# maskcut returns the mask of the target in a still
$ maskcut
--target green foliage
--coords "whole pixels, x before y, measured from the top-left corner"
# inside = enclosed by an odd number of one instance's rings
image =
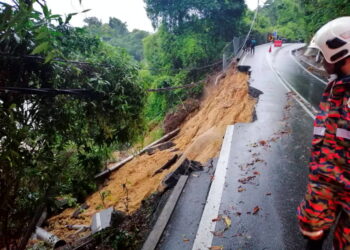
[[[304,11],[304,18],[305,22],[306,38],[311,39],[314,34],[321,26],[334,19],[338,17],[345,16],[349,16],[350,12],[350,6],[348,1],[344,0],[334,0],[330,1],[322,0],[298,0],[300,3]]]
[[[128,33],[127,24],[123,22],[116,18],[110,18],[109,21],[109,26],[114,30],[115,30],[116,33],[120,35],[124,35]]]
[[[136,245],[134,235],[126,231],[120,231],[113,237],[115,238],[110,239],[110,245],[113,249],[120,250],[131,249]]]
[[[239,20],[243,13],[245,5],[243,0],[226,1],[199,0],[201,1],[187,0],[172,0],[168,1],[156,0],[145,0],[147,6],[146,8],[148,15],[151,19],[154,27],[159,27],[164,23],[171,30],[175,32],[182,32],[181,29],[186,28],[192,28],[195,26],[201,26],[208,32],[226,40],[232,39],[234,33],[235,33]]]
[[[163,136],[164,136],[164,132],[162,128],[158,128],[156,129],[151,131],[150,135],[149,133],[150,140],[148,141],[153,142],[159,139]]]
[[[157,123],[162,121],[167,112],[173,108],[184,100],[191,97],[194,98],[198,98],[202,92],[203,85],[200,84],[196,87],[189,89],[178,89],[170,91],[159,92],[155,92],[149,93],[146,103],[144,112],[145,118],[148,124],[152,124]],[[152,76],[143,76],[145,77],[143,81],[151,81],[151,88],[162,88],[180,86],[189,81],[188,72],[183,71],[173,76],[166,75]]]
[[[33,10],[32,5],[20,0],[15,7],[5,4],[0,4],[0,21],[2,36],[0,40],[0,53],[4,55],[0,60],[0,86],[7,87],[30,88],[85,89],[90,91],[90,95],[59,95],[46,93],[41,95],[26,95],[22,93],[0,92],[0,199],[3,204],[0,208],[0,247],[17,247],[22,236],[21,249],[28,238],[26,231],[30,232],[35,224],[36,214],[40,213],[43,205],[54,207],[59,197],[72,197],[66,201],[72,205],[75,199],[79,202],[95,188],[94,175],[100,171],[105,161],[116,146],[130,143],[137,138],[144,126],[141,117],[145,95],[142,88],[137,84],[138,66],[125,52],[88,35],[83,30],[70,27],[67,23],[70,15],[64,21],[60,16],[51,14],[45,4],[40,2],[42,8],[41,12]],[[64,63],[67,59],[86,63]]]
[[[232,40],[235,35],[239,36],[239,29],[240,19],[245,9],[244,1],[239,0],[231,1],[215,1],[203,0],[199,1],[187,0],[174,1],[146,0],[147,5],[146,10],[153,23],[154,27],[158,27],[158,31],[144,39],[145,68],[149,70],[153,79],[151,84],[146,85],[156,88],[179,86],[199,81],[205,73],[210,72],[210,68],[205,68],[201,67],[211,64],[215,61],[222,59],[222,50],[227,42]],[[169,93],[153,93],[149,95],[145,112],[147,119],[152,120],[160,120],[165,114],[169,110],[188,97],[192,97],[200,92],[201,86],[197,88],[189,90],[176,90]],[[145,81],[150,82],[150,77],[148,76]]]
[[[150,34],[145,31],[138,30],[134,30],[130,33],[127,28],[127,24],[123,22],[116,18],[110,18],[108,24],[103,24],[95,17],[89,17],[84,20],[87,25],[85,28],[90,34],[99,38],[113,46],[125,49],[128,53],[134,57],[137,61],[141,61],[143,58],[143,49],[142,40]]]
[[[304,27],[305,25],[303,10],[298,1],[290,0],[267,0],[260,11],[253,29],[252,35],[256,37],[259,43],[267,42],[267,34],[272,32],[277,31],[279,36],[294,41],[304,39],[306,35]],[[248,10],[243,21],[246,26],[250,23],[254,14],[252,11]]]
[[[149,16],[153,22],[154,26],[159,28],[157,33],[149,37],[144,40],[144,46],[146,62],[153,73],[158,74],[162,71],[172,75],[176,74],[179,69],[190,68],[195,66],[206,65],[216,59],[221,58],[221,52],[226,42],[231,41],[234,35],[238,35],[238,30],[239,22],[245,8],[244,1],[239,0],[233,1],[211,1],[207,0],[197,1],[190,0],[172,1],[165,2],[158,0],[146,0],[147,5],[146,9]]]
[[[84,19],[84,22],[89,26],[93,26],[98,27],[102,26],[102,22],[96,17],[88,17]]]
[[[309,41],[317,30],[323,25],[331,20],[341,16],[348,16],[350,12],[348,1],[340,0],[331,1],[323,0],[267,0],[261,10],[260,10],[256,25],[253,33],[261,37],[265,42],[267,34],[277,30],[279,36],[286,38],[293,41],[300,40]],[[247,25],[253,14],[250,10],[245,14],[244,23]]]

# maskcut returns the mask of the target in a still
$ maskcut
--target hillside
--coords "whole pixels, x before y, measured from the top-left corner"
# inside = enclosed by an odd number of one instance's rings
[[[85,29],[93,36],[98,37],[107,43],[113,46],[125,49],[135,60],[140,61],[144,58],[143,51],[143,45],[142,40],[150,34],[145,31],[136,29],[131,31],[128,31],[127,24],[114,17],[110,17],[108,23],[103,23],[95,17],[89,17],[84,20],[86,24]]]
[[[115,209],[132,214],[140,208],[143,200],[149,197],[153,192],[162,192],[162,180],[170,173],[176,170],[186,158],[192,160],[198,161],[204,164],[210,159],[217,156],[221,146],[226,127],[228,125],[240,122],[250,122],[256,101],[248,95],[248,76],[242,73],[238,73],[235,69],[231,68],[217,86],[214,86],[212,82],[208,83],[198,111],[194,113],[182,124],[180,132],[173,140],[175,146],[166,150],[158,151],[151,155],[146,154],[140,155],[117,171],[113,173],[100,190],[89,197],[85,203],[90,207],[82,213],[78,219],[72,219],[71,216],[75,209],[68,209],[59,215],[49,219],[49,230],[56,235],[69,241],[70,237],[76,231],[67,229],[66,225],[89,225],[91,222],[91,216],[104,207],[101,200],[101,193],[107,193],[109,194],[104,201],[106,207],[114,206]],[[183,154],[172,167],[157,174],[153,174],[169,160],[176,154]],[[125,187],[126,186],[129,193],[126,197]]]

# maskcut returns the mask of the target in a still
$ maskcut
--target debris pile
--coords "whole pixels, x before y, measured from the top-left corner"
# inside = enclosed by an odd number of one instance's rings
[[[91,225],[93,216],[98,212],[110,207],[130,215],[139,209],[143,201],[153,193],[162,191],[172,184],[178,173],[182,174],[188,170],[180,167],[185,165],[195,169],[217,155],[220,150],[227,125],[251,122],[256,100],[249,95],[248,74],[239,73],[233,68],[228,70],[225,77],[221,80],[217,86],[211,85],[207,86],[198,111],[187,116],[178,135],[162,145],[148,149],[140,155],[136,156],[116,171],[111,173],[99,191],[87,198],[83,207],[79,208],[79,213],[76,208],[67,209],[60,214],[49,219],[47,230],[51,233],[68,242],[85,235],[90,232],[82,231],[78,233],[70,225]]]

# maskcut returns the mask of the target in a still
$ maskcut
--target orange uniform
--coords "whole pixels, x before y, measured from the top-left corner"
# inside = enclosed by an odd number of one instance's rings
[[[328,231],[335,222],[339,214],[341,215],[334,234],[334,249],[350,249],[350,76],[345,78],[329,83],[323,95],[320,105],[320,111],[317,115],[314,124],[314,137],[312,141],[312,152],[310,164],[309,182],[304,200],[300,204],[297,215],[301,229],[308,232]]]

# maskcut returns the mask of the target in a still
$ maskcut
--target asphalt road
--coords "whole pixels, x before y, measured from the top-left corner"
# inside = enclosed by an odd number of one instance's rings
[[[312,117],[302,109],[298,102],[293,98],[295,94],[286,89],[271,68],[288,69],[282,72],[282,77],[300,80],[302,76],[291,76],[299,72],[291,68],[296,66],[290,57],[286,56],[293,46],[277,49],[275,53],[268,54],[268,45],[257,47],[256,54],[247,56],[244,64],[252,66],[252,76],[251,85],[265,93],[261,95],[256,111],[258,120],[250,124],[241,124],[236,126],[234,143],[231,150],[231,164],[228,170],[224,192],[220,210],[220,214],[228,214],[232,220],[232,226],[224,233],[224,237],[215,237],[212,245],[224,246],[224,249],[303,249],[305,242],[298,232],[296,217],[296,209],[305,191],[308,171],[307,166],[309,155],[309,146],[311,142],[313,127]],[[295,84],[304,85],[305,90],[309,87],[308,79]],[[216,228],[218,232],[222,226],[218,223]],[[245,180],[251,178],[250,182]]]
[[[189,200],[193,200],[188,190],[186,196],[190,199],[185,202],[180,201],[158,249],[183,249],[204,250],[214,246],[222,246],[226,249],[304,249],[305,241],[298,232],[296,216],[296,209],[305,192],[308,172],[307,167],[313,130],[313,118],[306,105],[299,101],[304,98],[313,108],[317,108],[318,102],[325,85],[309,74],[297,64],[290,54],[290,50],[302,46],[299,44],[291,44],[277,49],[273,48],[273,53],[268,53],[269,45],[258,46],[254,55],[248,55],[242,59],[242,64],[252,66],[251,86],[262,91],[256,109],[256,120],[251,124],[235,124],[229,158],[229,162],[225,176],[225,183],[222,194],[218,216],[223,216],[230,219],[232,223],[227,229],[223,219],[215,219],[215,231],[211,232],[214,238],[204,237],[194,231],[199,222],[199,217],[192,214],[202,212],[204,204],[209,202],[204,200],[200,201],[194,192],[193,196],[197,198],[196,203],[201,204],[200,208],[195,211],[188,209]],[[193,242],[203,240],[203,247],[193,247]],[[205,197],[207,189],[202,188],[196,192],[201,192],[201,197]],[[284,83],[289,84],[300,96],[286,87]],[[200,219],[213,221],[215,218],[202,218]],[[331,249],[329,243],[324,249]]]

